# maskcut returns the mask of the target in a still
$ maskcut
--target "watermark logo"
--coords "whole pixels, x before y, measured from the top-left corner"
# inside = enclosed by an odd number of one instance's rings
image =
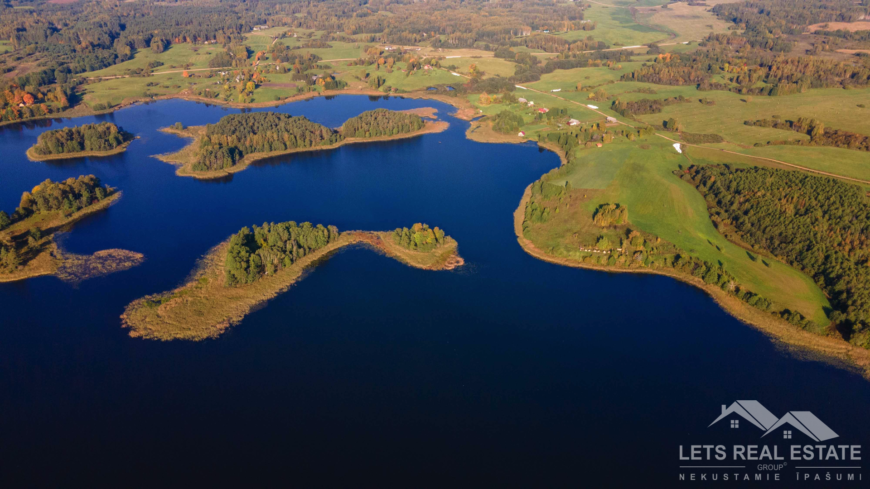
[[[783,427],[791,427],[803,433],[814,441],[820,443],[840,436],[812,413],[808,411],[790,411],[780,418],[776,417],[760,403],[754,400],[740,400],[733,403],[728,407],[722,404],[722,413],[709,426],[713,425],[733,414],[735,414],[765,432],[760,436],[764,437]],[[783,429],[783,439],[791,439],[792,431],[787,429]],[[739,420],[731,420],[731,428],[739,428]]]
[[[728,445],[720,443],[679,446],[679,481],[715,481],[768,482],[789,481],[862,482],[863,478],[861,463],[861,445],[839,441],[840,435],[810,411],[788,411],[779,418],[756,400],[739,400],[727,405],[722,404],[720,413],[706,428],[719,427],[717,435],[707,434],[703,436],[726,436],[729,431],[740,433],[747,430],[758,436],[758,443]],[[740,439],[746,439],[746,434],[740,434]]]

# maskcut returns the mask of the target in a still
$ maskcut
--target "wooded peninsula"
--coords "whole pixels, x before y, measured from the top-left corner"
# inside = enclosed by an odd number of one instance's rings
[[[128,305],[122,317],[124,326],[130,329],[130,336],[166,341],[180,339],[197,341],[218,336],[229,327],[238,323],[254,308],[285,291],[302,277],[305,270],[338,249],[355,244],[362,244],[413,267],[428,270],[450,270],[465,263],[457,253],[458,243],[438,228],[431,229],[423,224],[416,224],[410,229],[388,232],[352,231],[340,232],[336,227],[289,221],[281,223],[265,223],[261,226],[246,227],[208,252],[201,261],[201,266],[190,281],[174,290],[141,298]],[[406,234],[411,241],[403,239]]]
[[[402,139],[445,130],[449,124],[443,121],[424,121],[423,117],[434,118],[435,109],[426,108],[407,111],[394,111],[379,109],[366,112],[348,120],[337,130],[329,128],[309,120],[305,117],[271,112],[247,113],[228,115],[215,124],[185,128],[179,124],[162,131],[195,139],[192,143],[176,153],[157,156],[163,161],[180,165],[177,174],[202,179],[219,178],[244,169],[254,161],[293,153],[337,148],[345,144]]]
[[[56,275],[64,280],[77,281],[130,268],[144,261],[144,255],[123,250],[104,250],[89,256],[67,254],[59,250],[53,239],[54,234],[68,229],[72,224],[86,216],[106,209],[121,197],[121,192],[102,184],[98,178],[92,175],[68,179],[62,182],[45,181],[23,194],[18,208],[10,215],[0,210],[0,282],[10,282],[43,275]]]

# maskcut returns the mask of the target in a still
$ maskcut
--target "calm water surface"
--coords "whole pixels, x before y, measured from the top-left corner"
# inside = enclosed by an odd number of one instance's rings
[[[276,109],[335,127],[364,110],[435,106],[451,125],[447,132],[401,141],[350,146],[331,151],[283,157],[260,163],[221,182],[205,182],[174,176],[175,168],[149,156],[180,149],[187,141],[156,131],[177,121],[189,126],[212,123],[236,111],[177,100],[137,106],[110,115],[0,129],[0,208],[12,212],[22,193],[43,180],[93,174],[125,193],[117,205],[84,221],[60,239],[64,248],[77,254],[118,247],[144,253],[148,260],[137,268],[72,286],[49,276],[0,286],[0,487],[311,486],[677,487],[680,444],[764,444],[756,432],[707,427],[724,405],[739,399],[757,399],[778,416],[790,410],[810,410],[841,435],[842,443],[869,445],[870,384],[854,373],[782,351],[765,336],[731,318],[700,291],[664,277],[607,274],[555,266],[529,257],[516,243],[511,219],[525,186],[560,163],[555,155],[528,145],[478,144],[465,139],[466,122],[448,117],[451,107],[429,101],[342,96],[286,105]],[[245,225],[287,220],[334,224],[341,229],[386,230],[420,221],[441,227],[458,240],[467,266],[457,272],[421,272],[360,247],[340,252],[295,286],[218,339],[199,343],[145,341],[128,337],[118,318],[127,303],[144,295],[166,290],[182,283],[205,251]],[[29,162],[23,153],[44,130],[106,120],[140,136],[122,156],[47,163]]]

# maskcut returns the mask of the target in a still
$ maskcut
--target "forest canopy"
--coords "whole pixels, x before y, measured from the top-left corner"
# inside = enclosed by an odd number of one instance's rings
[[[261,226],[253,226],[253,231],[246,226],[231,238],[227,250],[225,266],[226,286],[250,284],[264,276],[273,274],[286,267],[290,266],[313,251],[322,248],[338,239],[340,231],[334,226],[313,225],[307,221],[299,225],[294,221],[279,223],[265,223]]]
[[[131,140],[133,136],[112,123],[104,122],[96,124],[87,124],[82,126],[52,130],[42,133],[38,138],[37,144],[31,148],[36,155],[47,155],[70,154],[85,152],[104,152],[112,150]]]
[[[844,337],[859,346],[870,349],[870,235],[870,203],[861,188],[835,179],[809,175],[805,173],[757,167],[736,170],[727,166],[692,166],[683,176],[705,196],[712,219],[720,230],[726,233],[732,229],[745,244],[766,252],[811,276],[828,295],[834,310],[829,318]]]
[[[200,140],[197,161],[193,168],[196,171],[218,170],[229,168],[236,164],[247,154],[275,152],[337,143],[344,138],[340,134],[320,124],[315,123],[304,117],[270,112],[259,112],[228,115],[222,118],[218,123],[207,125],[205,134]]]
[[[341,127],[340,132],[345,137],[365,138],[372,137],[388,136],[419,131],[424,127],[424,122],[421,117],[415,114],[393,111],[385,109],[377,109],[365,112],[353,118],[347,120]]]

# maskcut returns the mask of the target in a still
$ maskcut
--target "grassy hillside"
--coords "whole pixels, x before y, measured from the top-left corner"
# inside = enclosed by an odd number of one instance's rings
[[[714,227],[707,212],[704,198],[692,187],[675,176],[672,172],[691,163],[669,144],[649,139],[639,143],[621,143],[580,151],[581,157],[575,162],[561,168],[547,180],[555,185],[570,182],[577,204],[559,212],[545,224],[534,226],[528,237],[540,248],[562,257],[580,257],[574,233],[590,242],[584,244],[592,247],[600,230],[591,225],[591,215],[602,204],[617,203],[628,208],[630,227],[655,235],[688,253],[711,263],[721,263],[741,284],[781,306],[799,311],[819,324],[827,324],[824,308],[830,306],[822,292],[810,278],[784,264],[771,260],[755,260],[743,249],[725,239]],[[706,164],[702,158],[692,158],[692,164]]]

